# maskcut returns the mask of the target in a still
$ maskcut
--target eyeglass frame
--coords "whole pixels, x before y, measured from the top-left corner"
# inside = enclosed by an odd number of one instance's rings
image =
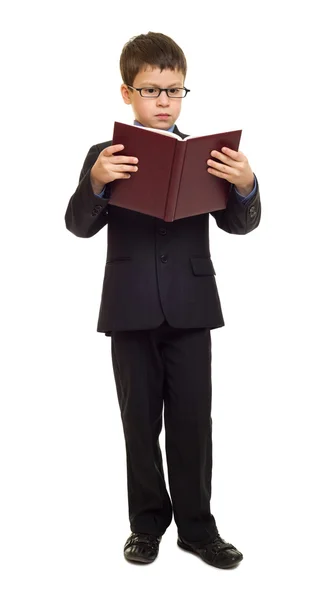
[[[186,92],[184,96],[175,97],[176,99],[179,98],[185,98],[187,95],[187,93],[192,91],[184,86],[183,87],[167,88],[161,88],[157,86],[153,86],[153,88],[151,86],[139,88],[135,88],[135,87],[128,84],[124,84],[128,87],[133,89],[137,91],[139,91],[141,97],[144,98],[158,98],[162,92],[163,91],[165,91],[168,98],[173,98],[174,100],[174,97],[168,95],[168,91],[170,91],[170,89],[182,89]],[[157,96],[142,96],[141,91],[142,89],[159,89],[159,92]]]

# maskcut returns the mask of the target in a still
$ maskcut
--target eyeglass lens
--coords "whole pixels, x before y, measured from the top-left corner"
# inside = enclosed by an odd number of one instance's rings
[[[144,97],[158,97],[160,92],[160,88],[142,88],[141,91],[141,95]],[[184,97],[186,94],[186,90],[183,88],[172,88],[167,90],[168,92],[168,96],[171,97],[175,98]]]

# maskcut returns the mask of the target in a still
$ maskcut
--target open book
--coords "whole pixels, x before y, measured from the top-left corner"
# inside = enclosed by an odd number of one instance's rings
[[[220,150],[225,146],[238,151],[242,130],[232,131],[202,136],[188,136],[183,139],[178,134],[158,129],[138,126],[115,122],[114,127],[112,144],[124,144],[124,149],[114,155],[134,156],[138,158],[138,171],[131,173],[130,179],[119,179],[112,182],[109,204],[133,210],[171,222],[178,219],[215,211],[226,207],[231,184],[227,181],[211,174],[207,170],[207,159],[212,158],[210,154],[212,150]]]

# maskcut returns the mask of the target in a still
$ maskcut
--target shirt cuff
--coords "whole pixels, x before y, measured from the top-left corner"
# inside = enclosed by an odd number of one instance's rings
[[[96,194],[94,195],[100,198],[104,197],[104,193],[106,186],[107,185],[105,185],[102,190],[99,194]]]
[[[248,202],[254,195],[256,192],[257,187],[256,178],[254,174],[254,187],[250,194],[246,196],[244,196],[238,192],[236,188],[234,187],[235,192],[239,200],[243,202],[244,203]]]

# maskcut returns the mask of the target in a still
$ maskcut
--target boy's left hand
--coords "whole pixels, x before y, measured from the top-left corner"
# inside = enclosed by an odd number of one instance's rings
[[[218,177],[225,179],[234,185],[239,193],[246,196],[253,190],[254,184],[254,174],[245,155],[241,152],[232,150],[224,146],[221,153],[215,150],[211,151],[211,156],[220,160],[224,164],[221,164],[208,158],[207,164],[211,167],[207,169],[209,173]]]

